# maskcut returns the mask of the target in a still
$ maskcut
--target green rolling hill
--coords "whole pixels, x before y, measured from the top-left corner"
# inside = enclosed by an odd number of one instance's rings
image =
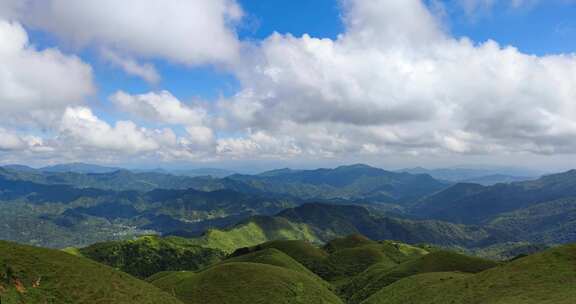
[[[327,282],[323,281],[320,277],[305,266],[297,261],[293,258],[282,251],[271,247],[264,249],[240,255],[231,257],[221,262],[224,263],[231,263],[240,262],[255,263],[266,264],[281,267],[305,274],[326,285],[327,285]]]
[[[417,274],[435,272],[450,272],[477,273],[497,266],[498,264],[492,261],[468,256],[449,251],[439,250],[405,262],[392,266],[378,264],[368,269],[353,279],[347,284],[341,287],[343,297],[348,300],[348,303],[360,303],[381,289],[403,278],[409,277]]]
[[[226,257],[218,253],[214,258],[202,254],[194,239],[146,237],[130,242],[104,243],[97,246],[65,252],[0,241],[0,298],[3,303],[141,303],[208,304],[265,303],[308,304],[324,303],[345,304],[386,304],[404,303],[427,304],[453,303],[460,304],[571,303],[576,296],[576,245],[567,245],[516,258],[507,262],[497,262],[423,245],[416,246],[394,241],[375,241],[358,234],[332,240],[321,247],[303,240],[276,240],[238,249]],[[103,263],[116,264],[117,268],[135,272],[142,280],[89,259],[98,256]]]
[[[307,303],[343,304],[341,300],[323,284],[319,283],[315,278],[301,272],[282,267],[259,263],[237,262],[231,262],[216,265],[198,273],[190,272],[180,272],[166,273],[149,281],[154,285],[174,295],[187,304],[238,304],[269,303],[288,304]]]
[[[2,304],[39,303],[89,304],[100,303],[134,304],[132,303],[153,304],[163,303],[170,304],[182,304],[180,301],[152,285],[109,267],[84,258],[75,256],[59,251],[0,241],[0,298]]]
[[[225,257],[225,253],[216,249],[206,248],[196,245],[192,240],[176,237],[171,237],[163,238],[156,236],[145,236],[134,240],[124,241],[116,241],[97,243],[84,248],[68,251],[70,252],[96,261],[110,266],[140,278],[145,278],[161,271],[172,271],[187,270],[196,271],[216,263]]]
[[[460,304],[563,304],[573,303],[576,298],[576,267],[576,245],[566,245],[532,255],[471,275],[463,275],[459,273],[434,273],[412,276],[398,281],[382,289],[366,300],[363,304],[385,304],[408,303],[431,304],[451,303]]]

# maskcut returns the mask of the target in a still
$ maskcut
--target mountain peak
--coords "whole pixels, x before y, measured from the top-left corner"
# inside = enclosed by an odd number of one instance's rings
[[[271,177],[269,176],[274,176],[292,173],[298,171],[288,168],[284,168],[280,169],[276,169],[263,172],[257,175],[260,176],[266,176]]]
[[[358,163],[360,164],[345,165],[337,167],[336,170],[356,169],[380,169],[364,164],[362,164]]]

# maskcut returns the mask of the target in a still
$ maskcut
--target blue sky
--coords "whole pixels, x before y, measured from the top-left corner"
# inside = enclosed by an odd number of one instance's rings
[[[501,4],[491,10],[478,11],[471,15],[467,14],[456,1],[446,1],[446,16],[444,21],[453,35],[457,37],[468,37],[477,42],[494,40],[503,45],[512,45],[527,53],[539,55],[576,52],[576,6],[556,1],[536,6],[529,6],[517,9]],[[249,0],[238,1],[247,15],[237,29],[241,40],[264,40],[273,33],[290,34],[298,37],[307,34],[313,37],[334,39],[345,30],[342,19],[341,7],[338,0],[290,1],[275,0],[271,1]],[[177,65],[161,60],[154,61],[163,77],[162,83],[157,86],[150,86],[140,79],[123,74],[117,69],[102,63],[93,52],[85,51],[82,58],[94,64],[99,90],[98,99],[105,101],[111,94],[120,89],[135,93],[141,93],[154,89],[165,89],[182,99],[200,98],[210,101],[222,96],[230,96],[238,91],[238,83],[234,76],[221,69],[209,66],[190,68]],[[39,34],[31,39],[41,47],[57,44],[53,39],[42,38],[43,34]]]
[[[314,165],[362,162],[398,167],[415,165],[440,166],[467,163],[507,164],[512,155],[517,165],[562,166],[576,154],[576,109],[573,105],[576,74],[576,2],[569,0],[446,0],[344,0],[285,1],[235,0],[174,1],[166,5],[159,0],[117,2],[112,0],[76,2],[58,6],[56,0],[30,0],[37,5],[22,8],[16,0],[5,0],[0,7],[0,33],[8,37],[27,35],[35,48],[19,45],[17,38],[6,42],[11,53],[0,53],[0,62],[19,77],[0,79],[0,87],[17,88],[16,94],[0,94],[0,109],[6,114],[0,126],[0,163],[17,162],[43,163],[61,160],[146,165],[160,161],[166,166],[206,163],[213,165],[273,167],[277,164]],[[48,47],[62,53],[46,56]]]
[[[545,4],[512,9],[507,4],[499,4],[491,10],[480,10],[471,15],[466,13],[456,0],[449,0],[444,3],[446,15],[443,20],[451,33],[457,37],[468,37],[476,42],[494,40],[503,45],[511,45],[526,53],[540,55],[576,52],[576,6],[559,1],[551,1]],[[127,75],[101,60],[92,49],[79,51],[82,58],[93,65],[99,90],[96,99],[105,103],[109,96],[118,90],[123,90],[134,93],[142,93],[156,89],[164,89],[185,100],[200,98],[208,101],[235,94],[239,88],[238,80],[230,73],[212,66],[190,67],[182,66],[161,60],[154,60],[155,64],[163,76],[160,84],[151,86],[141,79]],[[342,19],[341,5],[338,0],[291,1],[275,0],[271,1],[249,0],[239,0],[246,15],[237,28],[239,39],[244,40],[259,41],[265,39],[275,32],[283,34],[291,34],[297,37],[307,34],[313,37],[336,39],[345,29]],[[32,31],[30,40],[40,48],[59,46],[65,50],[70,47],[62,44],[53,36],[44,32]],[[106,111],[101,113],[106,117]]]

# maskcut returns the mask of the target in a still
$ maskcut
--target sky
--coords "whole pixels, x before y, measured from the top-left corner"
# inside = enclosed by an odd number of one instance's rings
[[[576,0],[305,0],[291,1],[273,0],[97,0],[0,0],[0,164],[20,163],[35,166],[76,161],[134,167],[213,167],[232,168],[317,167],[361,162],[389,168],[470,165],[518,166],[549,170],[576,168]]]

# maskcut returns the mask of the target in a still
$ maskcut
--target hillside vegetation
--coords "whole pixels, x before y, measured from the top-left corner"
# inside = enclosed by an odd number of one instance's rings
[[[568,198],[576,197],[576,169],[563,173],[544,176],[537,180],[495,185],[487,187],[474,184],[458,184],[424,199],[415,205],[411,211],[419,215],[453,222],[471,224],[480,224],[490,220],[499,215],[521,209],[528,208],[537,204]]]
[[[244,183],[253,189],[280,194],[286,194],[304,199],[360,199],[382,203],[405,203],[446,188],[447,184],[439,181],[426,174],[413,174],[388,171],[361,164],[343,166],[332,169],[300,170],[281,169],[267,172],[257,175],[231,175],[228,179]]]
[[[161,238],[156,236],[145,236],[134,240],[126,241],[118,241],[98,243],[75,251],[83,256],[113,267],[140,278],[146,278],[158,272],[163,271],[192,270],[193,271],[199,270],[222,260],[225,256],[224,252],[215,249],[200,247],[190,240],[176,237]]]
[[[198,273],[188,272],[178,272],[165,274],[159,278],[151,281],[154,285],[175,295],[183,302],[187,304],[237,304],[270,303],[286,304],[297,303],[314,303],[339,304],[343,303],[338,297],[325,286],[312,277],[301,272],[282,267],[259,263],[231,262],[217,265]]]
[[[85,258],[75,256],[59,251],[0,241],[0,299],[2,304],[39,303],[58,303],[81,304],[107,303],[130,304],[136,303],[151,304],[165,303],[170,304],[182,304],[179,300],[151,285],[124,273]]]
[[[413,276],[399,281],[382,289],[367,300],[364,304],[397,304],[404,303],[441,304],[445,303],[468,304],[492,303],[497,304],[564,304],[573,303],[576,298],[576,267],[576,245],[567,245],[516,260],[498,267],[492,268],[474,275],[463,276],[458,273],[448,273]]]
[[[450,272],[477,273],[493,267],[498,266],[495,262],[474,257],[470,257],[453,252],[440,250],[428,254],[416,259],[412,259],[394,266],[378,264],[368,269],[341,288],[343,296],[351,303],[360,303],[367,298],[381,289],[401,279],[412,276],[417,274],[433,272]]]
[[[70,166],[47,170],[37,170],[20,166],[0,167],[0,220],[4,225],[0,232],[0,239],[54,248],[80,247],[103,241],[128,240],[144,235],[156,234],[203,238],[198,245],[230,252],[239,247],[245,247],[276,239],[303,239],[315,242],[323,242],[349,234],[362,234],[374,239],[391,239],[413,244],[426,243],[447,247],[460,247],[476,253],[499,244],[522,243],[549,245],[576,241],[576,175],[575,171],[545,176],[537,180],[484,186],[471,183],[451,185],[434,179],[428,175],[392,172],[364,165],[344,166],[332,169],[302,170],[276,170],[254,175],[234,175],[223,178],[178,176],[157,172],[137,172],[71,164],[77,171],[68,171]],[[506,256],[497,252],[492,256]]]
[[[305,240],[276,240],[237,249],[225,257],[218,250],[214,259],[200,253],[194,239],[146,237],[131,241],[105,243],[86,249],[67,249],[69,253],[0,241],[0,299],[5,303],[197,303],[214,304],[271,303],[304,304],[328,303],[345,304],[412,303],[434,304],[447,303],[468,304],[571,303],[576,296],[576,245],[565,245],[527,256],[520,256],[508,262],[496,262],[426,245],[411,245],[395,241],[375,241],[357,234],[329,241],[321,247]],[[148,274],[158,271],[142,281],[122,272],[87,259],[90,254],[101,257],[106,264],[120,263],[116,267],[134,271],[142,278]],[[201,248],[210,252],[215,249]],[[146,266],[139,270],[138,264]]]

